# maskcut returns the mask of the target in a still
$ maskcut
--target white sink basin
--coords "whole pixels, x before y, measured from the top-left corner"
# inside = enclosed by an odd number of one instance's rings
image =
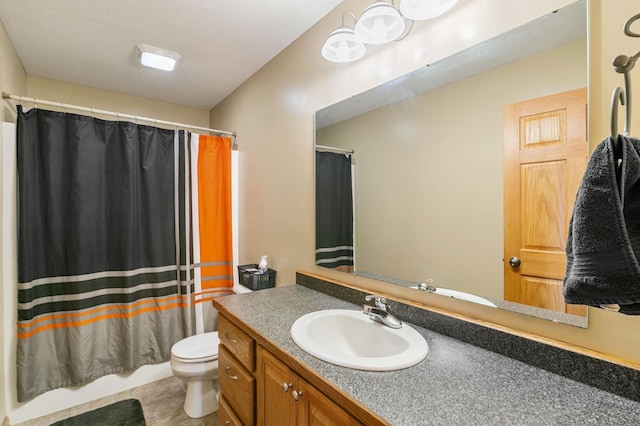
[[[404,323],[400,329],[394,329],[373,321],[361,311],[336,309],[312,312],[297,319],[291,327],[291,336],[295,343],[306,352],[320,359],[333,364],[360,370],[379,371],[388,371],[406,368],[417,364],[427,356],[429,348],[423,336],[411,327]]]

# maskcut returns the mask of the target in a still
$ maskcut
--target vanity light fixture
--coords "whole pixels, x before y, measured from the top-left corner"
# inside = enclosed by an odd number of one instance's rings
[[[445,13],[457,4],[458,0],[400,0],[400,10],[396,9],[393,0],[389,1],[376,1],[366,8],[358,20],[351,11],[343,13],[341,27],[331,33],[322,48],[322,56],[328,61],[340,63],[352,62],[362,57],[366,50],[365,44],[380,45],[392,41],[399,41],[405,38],[411,30],[416,20],[432,19]],[[356,21],[353,30],[344,25],[344,18],[347,13]]]
[[[413,20],[425,20],[434,18],[443,14],[453,7],[457,2],[459,0],[401,0],[400,7],[400,12],[405,18]]]
[[[375,45],[384,44],[395,40],[402,36],[405,31],[406,25],[405,19],[401,16],[399,11],[394,8],[392,4],[382,1],[377,1],[365,9],[363,13],[356,23],[354,30],[355,36],[364,43]]]
[[[143,66],[149,67],[165,71],[173,71],[177,62],[181,58],[178,53],[145,44],[137,44],[138,53],[137,58]]]
[[[357,39],[354,34],[354,30],[345,26],[344,21],[345,14],[349,14],[353,18],[355,23],[357,21],[355,16],[352,12],[348,11],[343,14],[341,27],[331,33],[322,48],[322,56],[329,61],[339,63],[345,63],[354,61],[362,57],[366,53],[366,48],[363,42]]]

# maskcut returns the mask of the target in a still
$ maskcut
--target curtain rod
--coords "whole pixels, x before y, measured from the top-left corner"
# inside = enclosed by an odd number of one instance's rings
[[[315,149],[317,150],[321,150],[330,151],[348,154],[353,154],[355,150],[351,149],[352,150],[346,149],[333,147],[320,145],[315,145]]]
[[[173,127],[177,127],[189,130],[197,130],[235,137],[237,133],[226,131],[207,128],[185,124],[150,118],[134,115],[126,114],[98,109],[68,104],[61,102],[48,101],[40,99],[14,95],[2,92],[2,98],[6,100],[13,100],[34,103],[36,107],[40,104],[51,106],[60,107],[64,109],[69,109],[97,114],[113,116],[119,118],[132,119],[136,121],[144,121]]]

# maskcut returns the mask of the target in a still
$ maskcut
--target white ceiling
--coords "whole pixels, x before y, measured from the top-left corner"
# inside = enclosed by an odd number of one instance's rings
[[[342,0],[37,0],[0,0],[0,18],[26,71],[30,75],[72,83],[208,110],[218,103],[341,2]],[[180,53],[181,59],[176,70],[170,73],[142,67],[136,60],[136,46],[140,42]]]

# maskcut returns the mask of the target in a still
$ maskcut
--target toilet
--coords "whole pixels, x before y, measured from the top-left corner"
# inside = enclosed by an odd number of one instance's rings
[[[218,350],[219,340],[217,332],[207,332],[182,339],[172,346],[170,364],[173,374],[186,381],[187,385],[184,411],[190,418],[201,418],[218,410]]]

